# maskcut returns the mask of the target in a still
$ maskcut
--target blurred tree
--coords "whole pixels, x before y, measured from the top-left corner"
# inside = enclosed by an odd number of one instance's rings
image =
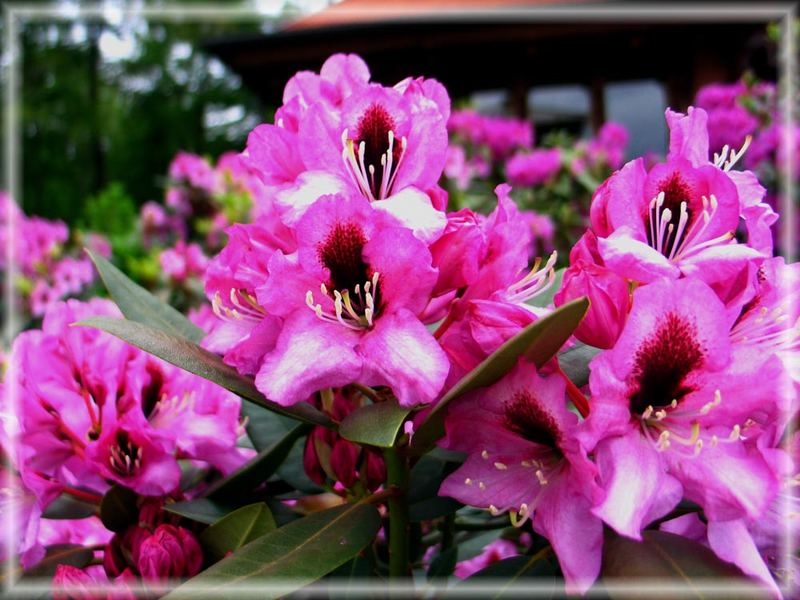
[[[227,150],[243,149],[248,131],[263,119],[263,110],[257,100],[221,62],[204,54],[201,43],[210,38],[259,31],[271,25],[268,17],[247,22],[229,20],[213,22],[123,19],[115,25],[101,20],[78,19],[68,22],[27,22],[21,30],[22,67],[21,114],[23,205],[27,212],[75,223],[80,216],[85,198],[99,194],[109,182],[119,182],[137,204],[161,198],[168,163],[179,149],[215,156]],[[153,7],[165,3],[145,2]]]

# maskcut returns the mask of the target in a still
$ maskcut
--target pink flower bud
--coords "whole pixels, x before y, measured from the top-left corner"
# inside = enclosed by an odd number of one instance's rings
[[[439,275],[436,286],[433,292],[434,296],[469,285],[477,279],[479,270],[479,261],[485,249],[485,241],[478,216],[468,208],[448,215],[448,222],[443,234],[430,248],[433,258],[433,266],[439,268]]]
[[[382,457],[379,453],[371,451],[366,451],[366,478],[367,486],[370,491],[374,491],[383,484],[386,479],[386,471],[385,464]]]
[[[358,446],[344,439],[338,439],[333,446],[331,454],[331,467],[337,479],[347,488],[353,487],[357,480],[357,475],[356,471],[360,450]]]
[[[562,286],[554,298],[555,305],[559,306],[578,297],[587,296],[591,304],[585,317],[574,333],[575,337],[586,344],[605,349],[613,347],[625,324],[630,304],[630,296],[627,281],[606,268],[580,260],[565,271]]]
[[[316,427],[308,436],[306,442],[303,459],[304,469],[307,475],[311,480],[319,485],[323,485],[326,479],[326,475],[320,464],[315,445],[315,439],[319,443],[324,443],[325,435],[325,428],[320,427]]]
[[[61,564],[57,566],[55,574],[52,581],[52,593],[54,600],[96,600],[101,596],[96,593],[92,593],[91,588],[96,585],[95,580],[87,573],[83,570],[73,566]]]
[[[148,530],[138,526],[130,526],[125,531],[120,541],[120,545],[123,552],[123,556],[130,556],[134,565],[138,563],[140,550],[142,542],[150,536],[150,532]]]
[[[122,548],[120,536],[115,534],[106,546],[104,550],[103,561],[104,570],[109,577],[115,577],[119,575],[126,569],[127,565]]]
[[[202,567],[203,560],[203,556],[201,548],[197,540],[193,534],[183,527],[177,527],[178,533],[185,559],[185,565],[184,576],[191,577],[199,573]]]
[[[143,577],[151,579],[167,578],[180,576],[184,570],[185,564],[181,542],[178,536],[177,528],[169,525],[161,525],[153,533],[141,543],[137,565],[139,571]]]

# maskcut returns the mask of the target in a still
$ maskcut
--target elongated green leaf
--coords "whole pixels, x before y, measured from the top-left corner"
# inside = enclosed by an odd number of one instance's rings
[[[409,507],[409,519],[413,522],[419,522],[434,519],[451,514],[464,506],[463,504],[449,497],[431,497],[417,502],[411,503]]]
[[[403,422],[412,409],[399,406],[396,400],[390,400],[364,406],[351,413],[340,423],[339,434],[346,439],[361,444],[365,444],[385,448],[392,447]]]
[[[63,519],[68,520],[85,518],[97,514],[98,506],[77,499],[67,494],[63,494],[47,507],[42,515],[43,518],[52,519]]]
[[[676,598],[705,598],[702,587],[714,579],[724,578],[742,589],[743,597],[752,598],[769,597],[766,593],[756,588],[754,582],[750,580],[735,566],[720,559],[708,547],[681,536],[665,532],[648,530],[643,533],[641,542],[611,533],[607,534],[603,548],[602,581],[609,586],[609,591],[613,597],[613,579],[629,582],[633,579],[655,580],[662,584],[668,583]]]
[[[275,529],[276,523],[267,505],[262,502],[245,506],[232,512],[206,529],[200,536],[199,540],[203,548],[205,557],[212,563],[220,560],[229,552],[237,550],[244,545]]]
[[[111,531],[121,533],[130,525],[135,523],[138,519],[139,512],[137,504],[137,495],[131,490],[125,487],[118,485],[113,485],[104,496],[100,505],[100,517],[104,526]]]
[[[193,600],[204,598],[240,600],[242,595],[236,585],[257,585],[260,581],[281,584],[264,590],[260,597],[266,599],[274,599],[288,594],[324,576],[352,558],[373,540],[382,522],[376,507],[366,504],[349,504],[315,513],[277,529],[247,544],[231,555],[212,566],[166,596],[170,600]]]
[[[427,572],[427,577],[429,580],[438,579],[445,579],[452,576],[458,560],[458,546],[453,546],[441,552],[437,553],[431,562]]]
[[[495,599],[508,598],[518,598],[523,591],[530,590],[530,579],[535,577],[536,589],[535,598],[550,598],[556,596],[556,589],[555,570],[548,560],[533,556],[514,556],[494,563],[477,572],[455,587],[456,597],[460,597],[459,590],[475,584],[481,585],[486,580],[493,588],[486,597]]]
[[[579,387],[584,386],[588,381],[590,372],[589,369],[589,362],[602,350],[582,343],[578,343],[573,347],[558,355],[559,364],[564,373]]]
[[[511,370],[521,356],[540,367],[553,357],[568,339],[578,325],[588,309],[589,303],[586,298],[582,297],[565,304],[546,316],[535,321],[505,343],[448,391],[432,410],[412,438],[411,451],[418,455],[425,453],[444,433],[444,420],[445,410],[449,402],[473,390],[490,385],[500,379]]]
[[[46,553],[44,558],[32,568],[24,571],[23,577],[52,577],[55,573],[56,568],[60,564],[74,566],[80,568],[86,567],[93,560],[93,551],[82,546],[73,544],[56,544],[46,548]]]
[[[302,404],[291,407],[283,407],[266,399],[256,388],[252,380],[241,375],[233,368],[223,362],[218,356],[183,338],[134,321],[100,316],[89,318],[74,325],[95,327],[111,334],[178,367],[211,381],[248,400],[280,414],[305,422],[326,426],[330,426],[331,422],[324,414],[307,404]]]
[[[234,499],[251,490],[267,480],[285,460],[296,441],[311,429],[306,423],[297,426],[274,444],[260,452],[257,456],[230,475],[211,486],[203,496],[217,500],[228,498]]]
[[[297,425],[295,420],[273,412],[253,403],[244,403],[241,408],[242,416],[246,418],[246,430],[254,448],[259,452],[272,445],[283,437]]]
[[[213,524],[232,512],[233,509],[224,504],[204,498],[198,498],[196,499],[173,503],[165,504],[164,509],[169,512],[200,523]]]
[[[205,336],[204,332],[173,307],[161,301],[146,290],[131,280],[121,271],[107,260],[87,249],[86,251],[94,263],[106,288],[121,311],[126,318],[187,339],[194,342],[198,342]]]

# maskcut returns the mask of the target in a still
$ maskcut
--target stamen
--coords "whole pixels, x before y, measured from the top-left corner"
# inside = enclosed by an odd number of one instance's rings
[[[507,470],[507,465],[501,462],[494,462],[494,467],[498,470]]]
[[[543,470],[537,470],[535,473],[537,479],[542,486],[547,485],[548,481],[542,471]]]

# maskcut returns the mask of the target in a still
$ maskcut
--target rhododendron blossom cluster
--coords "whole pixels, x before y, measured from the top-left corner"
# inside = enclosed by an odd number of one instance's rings
[[[800,327],[799,267],[776,254],[772,228],[779,215],[746,157],[752,129],[723,88],[705,89],[697,106],[665,111],[670,146],[664,159],[624,158],[628,132],[609,122],[593,138],[573,145],[534,147],[531,123],[451,110],[449,94],[439,81],[413,76],[391,85],[374,82],[363,59],[337,53],[316,72],[301,71],[288,81],[274,121],[254,128],[242,153],[221,158],[216,165],[184,152],[170,165],[166,205],[148,204],[141,214],[142,235],[156,248],[169,289],[190,292],[202,278],[205,299],[178,306],[188,317],[138,286],[104,258],[92,255],[112,298],[50,303],[40,328],[23,331],[14,341],[3,386],[4,515],[10,510],[19,525],[2,549],[30,573],[47,572],[55,597],[132,597],[136,593],[185,597],[241,584],[288,582],[291,592],[322,577],[334,584],[352,572],[377,581],[428,577],[429,586],[469,585],[491,575],[542,583],[557,577],[566,594],[583,594],[621,579],[651,576],[685,587],[700,563],[717,581],[770,597],[790,596],[797,544],[783,519],[796,509],[797,471],[792,430],[798,410]],[[591,192],[591,203],[551,207],[569,213],[568,220],[549,220],[526,203],[561,180]],[[458,200],[474,176],[487,177],[505,177],[474,206]],[[53,554],[64,543],[85,555],[63,562]],[[247,196],[253,208],[236,212],[230,194]],[[724,122],[741,119],[745,140]],[[664,555],[675,577],[652,561]]]

